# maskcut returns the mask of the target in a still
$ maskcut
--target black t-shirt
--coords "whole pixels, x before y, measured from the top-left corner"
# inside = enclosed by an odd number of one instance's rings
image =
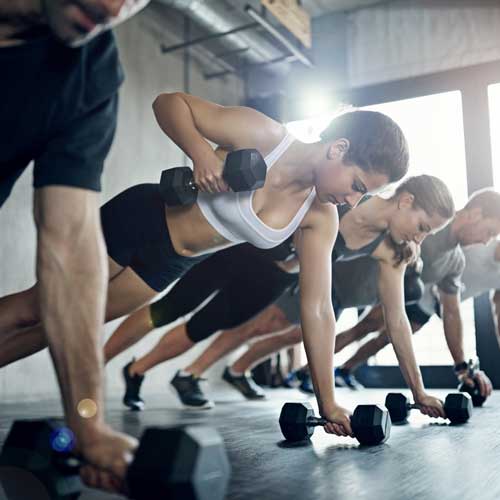
[[[34,160],[34,186],[38,188],[50,185],[74,186],[92,190],[100,191],[100,179],[104,162],[112,142],[116,126],[117,108],[117,91],[124,78],[112,32],[105,32],[80,48],[68,48],[58,41],[47,30],[19,45],[0,48],[0,66],[2,70],[0,89],[2,99],[0,119],[0,207],[8,196],[13,185],[29,162]]]

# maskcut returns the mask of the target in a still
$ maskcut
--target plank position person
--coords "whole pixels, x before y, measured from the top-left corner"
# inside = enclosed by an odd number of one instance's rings
[[[381,286],[391,304],[389,322],[396,325],[403,310],[401,279],[406,267],[406,260],[401,254],[406,245],[398,246],[395,242],[420,242],[428,234],[445,224],[454,213],[452,197],[443,182],[433,176],[416,176],[408,179],[401,184],[390,199],[374,197],[351,210],[341,207],[340,231],[333,252],[333,260],[357,258],[362,255],[372,255],[381,262]],[[241,268],[240,274],[236,273],[229,287],[232,292],[220,294],[199,311],[187,322],[182,323],[166,333],[152,351],[141,358],[128,364],[124,369],[126,385],[125,403],[137,410],[144,404],[139,393],[145,372],[158,364],[184,353],[198,341],[224,327],[219,312],[223,310],[232,311],[241,309],[240,301],[255,301],[254,295],[275,289],[273,273],[253,271],[254,267],[247,259],[238,263]],[[221,275],[229,264],[224,259],[213,257],[214,265],[207,261],[192,269],[190,274],[183,277],[177,286],[181,287],[182,295],[175,288],[162,299],[136,312],[119,327],[107,343],[105,350],[108,357],[115,356],[154,328],[173,321],[193,308],[194,303],[183,309],[186,299],[180,300],[180,296],[189,297],[205,280],[205,272]],[[223,355],[260,332],[250,322],[250,327],[244,324],[223,333],[201,358],[177,373],[171,382],[184,405],[199,408],[213,406],[199,388],[199,378],[203,372]],[[224,374],[225,380],[240,387],[248,397],[262,397],[261,393],[243,373],[228,370]],[[403,364],[410,365],[412,352],[403,350]],[[271,315],[266,317],[266,321],[275,321]],[[418,375],[415,384],[415,393],[418,388]],[[410,332],[400,329],[404,335]],[[248,289],[250,296],[244,297]],[[260,312],[254,309],[253,314]],[[234,319],[242,319],[236,315]]]
[[[194,162],[194,178],[197,185],[209,193],[200,192],[196,202],[188,206],[166,208],[157,197],[157,186],[142,185],[131,188],[106,204],[107,213],[103,220],[109,255],[110,277],[106,316],[108,320],[132,311],[149,300],[195,262],[194,257],[235,244],[247,241],[261,248],[271,248],[280,244],[300,228],[298,243],[304,334],[321,412],[328,422],[324,427],[327,432],[351,436],[349,411],[338,404],[334,396],[332,365],[335,320],[330,297],[331,255],[337,232],[338,218],[335,203],[355,206],[363,195],[401,178],[407,172],[408,154],[406,141],[399,127],[388,117],[377,112],[357,111],[338,116],[323,133],[321,142],[304,144],[290,136],[283,125],[251,109],[243,107],[224,107],[184,93],[160,94],[153,106],[160,127]],[[265,156],[268,168],[265,185],[257,192],[229,193],[222,177],[222,164],[208,140],[229,150],[255,148]],[[13,341],[14,347],[0,349],[4,364],[44,347],[44,332],[40,326],[12,334],[19,325],[20,314],[37,294],[32,290],[0,301],[6,342]],[[406,374],[410,385],[415,389],[424,412],[443,414],[441,402],[425,393],[414,357],[409,354]],[[408,352],[412,340],[406,336],[399,339],[400,352]],[[31,320],[37,321],[36,307],[30,307]],[[370,241],[374,236],[368,232],[364,235]],[[353,243],[362,246],[367,243],[362,240]],[[10,357],[3,356],[4,351],[10,351]]]
[[[421,278],[427,288],[421,300],[417,304],[406,305],[406,311],[413,330],[419,328],[435,313],[435,303],[429,306],[429,289],[436,289],[441,303],[445,337],[454,361],[458,378],[470,385],[478,384],[482,395],[486,397],[491,393],[491,383],[485,373],[480,370],[471,373],[465,359],[463,343],[463,329],[459,304],[462,273],[466,264],[462,249],[475,244],[486,243],[500,233],[500,195],[492,190],[482,190],[473,194],[464,208],[458,212],[450,223],[439,232],[426,238],[421,247],[421,256],[423,263]],[[382,301],[377,288],[380,270],[377,262],[370,258],[362,258],[357,261],[336,263],[334,270],[339,278],[334,281],[334,293],[338,303],[345,307],[362,307]],[[390,342],[385,328],[383,305],[377,305],[355,326],[337,336],[336,353],[351,343],[362,338],[372,332],[379,331],[379,335],[362,346],[349,360],[335,371],[336,385],[354,388],[360,387],[352,374],[354,369]],[[266,358],[272,353],[301,341],[300,326],[280,337],[276,336],[273,340],[267,339],[253,345],[249,352],[244,354],[244,361],[235,363],[232,367],[239,370],[245,369],[259,360]],[[473,269],[484,268],[483,272],[475,271],[476,280],[468,274],[467,279],[474,284],[468,288],[472,291],[490,289],[489,283],[495,283],[494,272],[487,279],[486,275],[493,266],[490,245],[483,249],[487,260],[478,259]],[[286,328],[292,323],[300,323],[297,304],[285,294],[273,307],[279,306],[278,314],[284,312],[288,320],[280,324],[280,328]],[[302,368],[298,375],[303,389],[308,389],[307,375]],[[476,286],[482,281],[484,276],[484,288]],[[482,253],[476,246],[474,254]],[[499,294],[495,294],[497,304]],[[360,276],[364,277],[363,281],[358,280]],[[260,325],[261,330],[266,327]]]
[[[250,373],[253,368],[266,359],[273,353],[301,342],[299,294],[297,288],[291,287],[272,305],[267,308],[259,315],[239,328],[223,333],[184,370],[202,377],[205,372],[223,357],[246,343],[250,342],[248,349],[229,366],[224,369],[222,378],[248,399],[261,399],[265,397],[263,389],[255,383]],[[351,290],[348,285],[351,281],[360,280],[353,289],[360,291],[364,297],[363,289],[373,280],[364,281],[365,275],[361,272],[357,272],[358,265],[368,260],[374,260],[367,257],[362,257],[345,262],[345,267],[351,271],[347,276],[337,272],[337,265],[345,261],[338,261],[333,264],[332,285],[332,299],[336,316],[339,316],[344,308],[340,302],[337,290],[337,282],[347,280],[345,288]],[[411,303],[421,297],[423,292],[423,285],[417,272],[413,271],[414,264],[407,267],[404,280],[405,304]],[[313,393],[312,383],[306,371],[295,370],[286,381],[288,388],[297,386],[304,392]],[[351,301],[349,290],[344,298]],[[202,392],[199,397],[206,399]],[[182,401],[183,394],[178,394]]]
[[[463,210],[458,212],[452,223],[439,233],[429,238],[422,246],[421,256],[424,264],[422,274],[425,290],[423,297],[418,303],[407,306],[407,313],[414,332],[420,330],[437,311],[443,320],[444,333],[449,350],[455,364],[454,371],[460,381],[465,381],[470,385],[478,384],[482,397],[490,396],[492,388],[490,380],[482,370],[470,371],[466,358],[463,342],[463,322],[459,302],[494,289],[492,304],[497,319],[500,302],[499,284],[500,266],[500,252],[499,245],[495,238],[500,234],[500,194],[492,190],[483,190],[473,194]],[[349,330],[339,334],[339,350],[372,332],[379,332],[377,336],[362,345],[356,353],[337,369],[336,379],[339,384],[350,386],[346,382],[353,377],[352,371],[385,346],[388,342],[381,320],[380,310],[377,306],[362,321]]]
[[[88,485],[116,491],[116,478],[123,477],[127,454],[137,445],[135,440],[108,427],[104,421],[102,354],[99,347],[106,292],[107,273],[104,244],[99,221],[99,195],[102,170],[114,136],[117,117],[118,90],[123,76],[113,35],[109,30],[89,39],[119,15],[124,20],[129,14],[123,0],[0,0],[0,53],[2,109],[0,116],[0,207],[7,200],[16,181],[30,163],[34,160],[34,217],[37,233],[36,272],[38,281],[37,296],[29,294],[30,307],[37,307],[39,321],[44,325],[44,344],[48,345],[58,378],[66,420],[76,436],[79,451],[89,465],[81,471]],[[7,299],[2,306],[0,318],[2,334],[11,329],[2,328],[12,320],[10,307],[22,311],[26,306],[15,306],[16,300]],[[90,418],[83,418],[77,410],[79,403],[90,399],[97,405],[97,413]],[[72,49],[68,44],[81,46]]]

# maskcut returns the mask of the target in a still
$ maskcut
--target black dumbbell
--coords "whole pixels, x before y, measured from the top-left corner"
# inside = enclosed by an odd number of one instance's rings
[[[256,149],[242,149],[228,153],[225,161],[222,175],[224,180],[234,192],[249,191],[257,190],[264,185],[267,171],[267,167],[263,157]],[[167,169],[162,172],[159,188],[161,196],[167,206],[175,206],[192,204],[196,201],[198,193],[198,188],[194,182],[193,171],[188,167],[178,167]]]
[[[444,410],[447,418],[454,424],[463,423],[468,421],[472,414],[472,403],[471,398],[468,394],[462,393],[451,393],[447,395],[444,404]],[[407,420],[410,410],[420,408],[418,404],[410,403],[409,399],[404,394],[398,393],[389,393],[386,398],[385,405],[389,412],[393,423],[400,423]]]
[[[219,434],[213,428],[198,426],[187,426],[167,428],[146,428],[126,474],[126,482],[130,498],[140,500],[190,500],[220,500],[224,498],[229,478],[230,468],[223,442]],[[47,419],[44,420],[19,420],[14,422],[7,437],[0,455],[0,465],[22,470],[32,474],[51,500],[66,500],[78,498],[82,488],[78,470],[84,464],[72,453],[73,435],[61,420]]]
[[[474,407],[480,407],[483,405],[487,398],[481,395],[479,386],[475,380],[474,382],[474,386],[472,387],[463,381],[458,387],[458,390],[461,392],[468,393],[472,399],[472,403]]]
[[[351,417],[351,425],[355,438],[363,445],[376,445],[384,442],[390,437],[391,421],[389,415],[386,409],[376,405],[358,405]],[[312,436],[315,426],[324,426],[328,421],[323,418],[316,417],[310,404],[306,403],[293,403],[287,402],[283,407],[281,411],[279,422],[282,433],[286,440],[296,442],[308,439]]]

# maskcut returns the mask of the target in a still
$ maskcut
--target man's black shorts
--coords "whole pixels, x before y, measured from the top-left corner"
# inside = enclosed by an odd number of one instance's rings
[[[410,304],[405,306],[406,313],[408,318],[410,322],[415,323],[421,326],[425,325],[429,321],[431,316],[424,311],[419,307],[418,303],[413,303],[415,304]]]
[[[70,186],[99,191],[103,164],[111,145],[116,127],[117,111],[117,90],[124,79],[113,34],[109,32],[104,33],[82,47],[75,49],[64,46],[47,32],[20,45],[0,48],[0,93],[1,97],[0,116],[0,206],[6,201],[15,182],[30,162],[34,159],[34,188],[52,185]]]

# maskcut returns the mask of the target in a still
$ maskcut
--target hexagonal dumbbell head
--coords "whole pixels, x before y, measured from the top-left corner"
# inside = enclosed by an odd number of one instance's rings
[[[409,413],[409,400],[404,394],[400,393],[390,393],[386,396],[385,405],[389,412],[390,416],[393,423],[400,423],[406,421],[408,417]]]
[[[169,428],[149,428],[144,432],[134,459],[127,472],[127,481],[132,497],[137,500],[198,500],[224,500],[229,479],[230,468],[223,442],[219,434],[212,428],[200,426],[188,426]]]
[[[487,398],[481,395],[479,387],[477,383],[472,387],[464,382],[459,385],[458,391],[467,393],[471,395],[472,401],[474,407],[481,407],[484,403]]]
[[[378,405],[358,405],[355,410],[351,418],[351,424],[353,432],[357,440],[363,445],[376,445],[384,442],[390,437],[391,421],[388,411],[384,408]]]
[[[176,167],[174,168],[167,169],[162,172],[159,187],[160,194],[164,202],[168,206],[176,206],[192,204],[196,201],[198,193],[197,187],[193,184],[193,171],[188,167]]]
[[[223,177],[232,190],[236,192],[257,190],[264,185],[267,172],[267,167],[263,157],[256,149],[243,149],[231,152],[227,157],[224,167]]]
[[[10,478],[11,482],[18,475],[18,492],[23,491],[27,488],[33,490],[29,497],[26,492],[23,498],[66,499],[76,497],[80,494],[82,487],[78,469],[79,465],[75,458],[70,455],[74,442],[74,436],[61,419],[44,419],[40,420],[18,420],[14,422],[4,443],[0,457],[0,466],[11,467]],[[22,498],[20,493],[15,498]]]
[[[310,404],[306,403],[285,403],[281,411],[279,422],[282,433],[286,440],[293,441],[295,442],[310,438],[314,431],[314,427],[308,425],[308,419],[314,417],[314,412]]]
[[[444,409],[447,417],[452,423],[458,424],[467,422],[472,415],[472,400],[470,395],[466,393],[452,393],[447,395],[444,405]]]

